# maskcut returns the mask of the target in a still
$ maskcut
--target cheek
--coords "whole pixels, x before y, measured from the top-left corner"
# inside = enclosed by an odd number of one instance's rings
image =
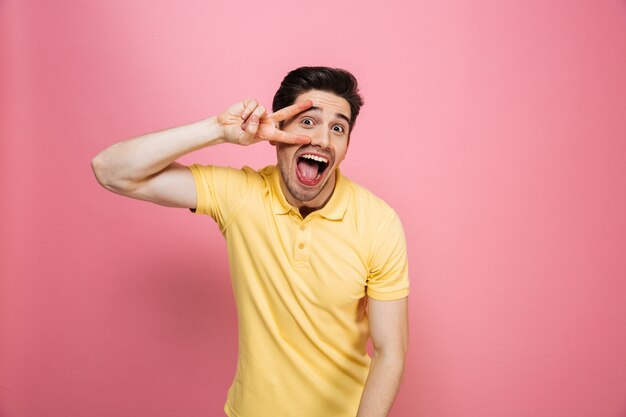
[[[344,146],[340,148],[342,149],[337,149],[337,153],[336,154],[337,158],[336,159],[337,163],[338,163],[344,160],[348,149],[347,144]]]
[[[296,151],[285,147],[284,145],[278,144],[277,147],[277,159],[283,163],[290,163]]]

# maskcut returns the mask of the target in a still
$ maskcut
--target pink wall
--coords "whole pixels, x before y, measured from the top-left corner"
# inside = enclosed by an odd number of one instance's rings
[[[359,77],[366,100],[343,171],[391,203],[403,219],[408,239],[412,280],[410,353],[404,384],[390,416],[451,417],[623,417],[626,413],[626,5],[623,0],[569,1],[375,2],[320,0],[306,5],[295,2],[128,1],[124,2],[0,0],[0,88],[1,94],[0,199],[0,415],[4,417],[220,416],[236,361],[236,325],[223,241],[211,219],[118,197],[99,187],[90,171],[90,158],[117,140],[213,115],[244,96],[256,96],[268,105],[284,73],[298,65],[317,64],[349,68]],[[198,152],[183,160],[260,167],[273,161],[272,148],[259,145],[246,149],[224,146]]]

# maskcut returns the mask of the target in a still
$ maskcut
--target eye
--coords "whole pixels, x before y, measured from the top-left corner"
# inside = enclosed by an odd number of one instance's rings
[[[333,131],[339,133],[344,133],[345,131],[345,130],[344,126],[340,125],[336,125],[332,127],[332,129]]]
[[[310,118],[306,117],[302,119],[300,123],[306,126],[313,126],[314,124],[314,120]]]

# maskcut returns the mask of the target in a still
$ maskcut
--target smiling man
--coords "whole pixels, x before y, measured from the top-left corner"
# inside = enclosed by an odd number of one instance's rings
[[[235,104],[216,117],[123,141],[104,150],[93,159],[92,166],[99,183],[112,192],[166,206],[188,208],[194,213],[209,215],[216,221],[227,243],[239,326],[239,345],[237,370],[223,410],[231,417],[386,417],[399,388],[407,349],[407,298],[409,285],[405,242],[402,226],[395,212],[382,200],[342,175],[338,167],[347,154],[350,137],[362,103],[355,77],[345,70],[323,67],[301,67],[287,74],[275,96],[271,115],[253,98]],[[241,169],[195,164],[188,167],[175,162],[178,157],[201,148],[222,143],[248,145],[267,140],[276,147],[277,163],[257,171],[248,167]],[[368,337],[373,343],[373,357],[366,353]]]

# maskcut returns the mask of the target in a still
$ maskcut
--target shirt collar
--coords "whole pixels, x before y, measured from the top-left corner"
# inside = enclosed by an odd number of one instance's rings
[[[336,179],[335,188],[331,197],[324,207],[313,213],[318,213],[323,217],[330,220],[342,220],[346,211],[349,199],[349,187],[346,180],[337,167],[336,172]],[[273,166],[271,171],[269,180],[272,208],[273,212],[280,215],[289,213],[292,210],[299,211],[287,201],[282,191],[280,184],[280,173],[277,166]]]

